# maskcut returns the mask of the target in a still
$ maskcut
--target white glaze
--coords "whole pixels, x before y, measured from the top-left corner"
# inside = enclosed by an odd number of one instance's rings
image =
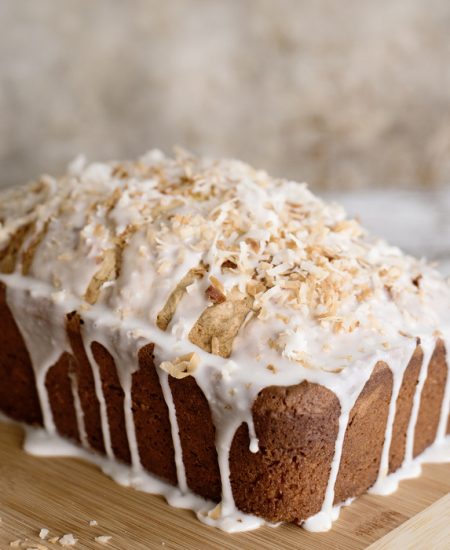
[[[92,371],[94,381],[95,393],[99,404],[99,408],[103,440],[105,451],[108,458],[113,458],[114,454],[112,448],[111,438],[109,426],[109,421],[107,411],[107,405],[103,390],[100,369],[94,357],[92,349],[92,344],[94,341],[86,330],[86,327],[82,324],[81,329],[85,351]]]
[[[436,339],[431,337],[421,337],[421,347],[423,351],[423,360],[414,396],[412,408],[407,433],[405,456],[404,462],[407,464],[413,460],[413,451],[415,435],[415,430],[419,412],[422,392],[426,379],[430,362],[434,349],[436,343]]]
[[[317,200],[304,185],[275,180],[236,161],[201,161],[182,155],[173,161],[154,151],[136,163],[125,166],[130,175],[124,179],[114,176],[113,164],[74,165],[66,178],[45,183],[42,200],[31,217],[19,195],[13,197],[10,215],[0,233],[0,245],[23,222],[36,219],[35,234],[50,221],[27,278],[18,272],[0,277],[7,286],[7,300],[31,356],[46,430],[52,434],[55,430],[44,381],[49,367],[69,348],[64,328],[65,314],[76,309],[83,317],[82,339],[93,372],[107,458],[101,467],[123,483],[159,492],[142,469],[135,432],[131,395],[132,375],[138,368],[138,350],[147,343],[154,343],[157,363],[195,352],[201,361],[193,376],[208,400],[216,430],[216,442],[222,487],[222,503],[212,511],[210,504],[195,508],[201,521],[228,530],[244,530],[264,523],[260,519],[242,514],[235,506],[230,479],[229,453],[235,432],[244,422],[249,426],[250,450],[258,453],[258,442],[253,423],[252,406],[258,392],[269,385],[293,385],[305,380],[325,386],[336,394],[340,403],[339,429],[322,511],[304,523],[309,530],[327,530],[340,509],[333,502],[349,414],[378,360],[387,362],[393,373],[393,387],[378,478],[373,491],[394,490],[398,479],[417,473],[421,460],[412,458],[414,433],[419,410],[421,393],[438,331],[442,333],[449,350],[448,325],[450,298],[449,286],[432,268],[365,234],[356,223],[346,221],[342,209]],[[238,289],[245,294],[251,281],[273,281],[255,296],[252,313],[234,340],[230,360],[206,352],[189,341],[189,332],[208,303],[204,292],[215,276],[226,294]],[[132,463],[130,472],[114,461],[107,412],[100,373],[90,348],[93,341],[102,344],[113,357],[124,394],[124,416]],[[392,476],[387,473],[396,401],[403,376],[413,350],[415,337],[421,337],[424,357],[409,424],[404,466]],[[192,502],[187,486],[174,404],[166,372],[157,369],[170,418],[180,490],[170,488],[168,502]],[[83,296],[106,251],[113,249],[120,235],[125,235],[120,274],[115,280],[105,280],[96,304],[88,307]],[[156,328],[155,318],[182,277],[201,263],[208,266],[208,275],[190,285],[179,303],[166,333]],[[435,445],[425,456],[449,459],[445,431],[450,405],[450,380],[448,376]],[[338,292],[333,315],[320,300],[313,305],[307,293],[336,276],[332,292]],[[78,428],[83,445],[88,446],[75,377],[71,377]],[[306,277],[298,289],[297,301],[290,300],[290,280],[285,273]],[[222,262],[231,260],[239,269],[222,272]],[[317,245],[326,251],[310,257]],[[24,248],[32,242],[32,235],[27,237]],[[420,279],[420,289],[410,281]],[[368,297],[357,297],[368,290]]]
[[[85,348],[91,346],[93,342],[97,342],[107,349],[113,359],[120,384],[124,393],[124,416],[128,442],[133,470],[137,473],[142,471],[142,467],[139,454],[132,408],[131,390],[132,386],[132,375],[139,369],[138,358],[138,351],[146,343],[131,331],[122,331],[116,330],[116,319],[112,319],[106,310],[98,319],[85,315],[84,333],[89,336],[84,342]],[[106,409],[100,411],[102,418],[102,424],[109,432],[109,423]]]
[[[89,444],[86,431],[84,419],[84,411],[83,411],[78,391],[78,381],[75,372],[69,370],[69,376],[71,384],[71,388],[73,399],[76,418],[77,424],[78,433],[80,438],[81,445],[85,448],[89,448]]]
[[[176,410],[171,390],[169,384],[168,373],[157,367],[157,372],[165,402],[168,408],[169,419],[171,427],[171,432],[174,449],[174,454],[177,476],[178,485],[182,493],[186,493],[188,490],[186,475],[183,459],[183,455],[179,432]]]
[[[381,490],[381,487],[389,471],[389,455],[392,438],[393,428],[395,420],[396,412],[397,399],[399,395],[405,371],[409,364],[409,361],[404,361],[403,364],[401,362],[398,368],[389,367],[392,373],[392,392],[390,400],[389,407],[386,430],[381,457],[379,470],[377,479],[374,485],[371,489],[374,492]],[[411,345],[414,346],[412,353],[414,352],[415,342],[411,339]]]
[[[35,456],[57,457],[64,456],[82,459],[96,465],[107,475],[120,484],[140,491],[163,496],[171,506],[193,510],[201,521],[230,533],[254,529],[264,525],[275,527],[281,524],[272,524],[256,517],[237,512],[233,517],[224,518],[220,521],[210,519],[207,514],[215,505],[190,492],[183,494],[176,488],[155,477],[147,472],[143,472],[137,477],[132,468],[122,463],[118,463],[98,454],[81,448],[55,434],[51,435],[46,430],[26,425],[22,425],[25,431],[24,450]],[[448,435],[444,440],[429,447],[420,455],[414,459],[413,464],[409,469],[409,476],[402,477],[405,479],[417,476],[422,464],[448,462],[450,450],[450,438]],[[332,508],[331,515],[332,521],[337,521],[341,508],[351,504],[354,499],[348,500]],[[0,413],[0,422],[20,424],[5,416]]]
[[[223,499],[219,510],[203,503],[196,511],[201,521],[228,531],[253,529],[263,523],[261,519],[243,514],[236,509],[229,480],[229,451],[235,431],[243,423],[253,426],[250,410],[255,396],[267,383],[239,386],[240,391],[237,395],[233,375],[238,366],[232,361],[210,356],[205,352],[197,350],[203,359],[202,364],[208,360],[215,365],[200,369],[196,376],[197,382],[207,397],[210,404],[217,433],[216,440],[223,490]],[[181,354],[187,350],[169,333],[162,333],[140,323],[133,323],[129,320],[119,323],[112,314],[104,310],[98,321],[93,321],[93,311],[86,311],[84,315],[83,333],[89,334],[84,346],[89,350],[91,342],[97,341],[110,351],[115,361],[121,382],[125,390],[126,402],[131,403],[131,382],[125,382],[137,368],[137,350],[147,342],[154,341],[161,355],[163,349],[172,350],[167,356]],[[339,423],[339,432],[329,481],[322,511],[305,522],[304,527],[313,531],[328,530],[338,513],[340,506],[333,506],[334,487],[339,467],[348,416],[370,374],[376,361],[386,361],[394,372],[404,372],[416,342],[410,337],[397,352],[378,352],[371,363],[355,365],[339,375],[327,373],[326,377],[330,387],[340,399],[342,410]],[[124,470],[109,459],[101,468],[123,484],[141,487],[142,477],[147,475],[141,470],[139,460],[130,481],[124,474]],[[420,460],[405,462],[403,469],[383,479],[383,487],[379,492],[385,493],[395,490],[398,480],[417,475],[420,471]],[[174,406],[163,381],[163,391],[169,411],[175,445],[178,454],[177,473],[182,481],[184,467],[180,461],[181,447],[176,441],[177,427]],[[127,409],[127,431],[133,455],[138,455],[135,434],[130,436],[129,426],[135,426],[130,415],[129,403]],[[424,365],[428,364],[433,346],[430,340],[424,354]],[[436,446],[434,456],[429,451],[426,459],[431,460],[443,453],[442,446]],[[324,377],[317,373],[311,375],[312,380],[324,382]],[[105,409],[102,423],[108,431],[107,413]],[[10,287],[15,277],[3,277]],[[190,494],[186,487],[181,483],[181,494]],[[412,420],[407,434],[415,433]],[[424,380],[426,369],[422,366],[420,380]],[[145,490],[153,492],[146,477]],[[171,490],[169,500],[173,501],[175,493]],[[235,406],[231,409],[225,406],[231,403]],[[160,377],[167,374],[159,370]],[[441,459],[448,460],[445,454]],[[235,390],[231,396],[230,388]],[[189,506],[186,500],[183,505]],[[422,388],[423,382],[417,387]]]
[[[6,297],[8,305],[24,340],[33,366],[36,382],[36,387],[43,417],[44,426],[49,433],[54,433],[56,429],[53,419],[45,383],[47,373],[50,367],[56,363],[63,353],[69,350],[69,346],[65,329],[64,316],[58,306],[54,304],[50,298],[36,297],[32,290],[26,290],[12,286],[7,286],[7,292]],[[36,293],[42,289],[38,287]]]
[[[422,363],[414,395],[411,413],[407,429],[405,451],[404,459],[401,467],[391,475],[387,475],[388,470],[389,448],[385,457],[385,462],[376,482],[368,491],[374,494],[386,495],[396,491],[401,480],[419,476],[421,472],[420,465],[420,461],[413,461],[413,449],[415,432],[419,411],[421,394],[426,378],[430,361],[435,347],[436,340],[428,337],[423,337],[420,341],[423,354]],[[388,423],[388,429],[392,434],[392,426]],[[407,366],[406,364],[402,373],[402,378]],[[385,452],[385,448],[383,448],[383,456]],[[392,396],[390,407],[392,407]],[[399,387],[396,394],[398,396]]]

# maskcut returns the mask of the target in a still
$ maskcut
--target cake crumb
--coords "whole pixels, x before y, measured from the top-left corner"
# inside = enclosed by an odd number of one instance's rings
[[[59,537],[55,536],[48,539],[50,543],[55,544],[59,541]]]
[[[21,540],[19,539],[16,540],[9,543],[9,546],[13,548],[20,548],[21,542]]]
[[[76,545],[78,539],[74,538],[73,534],[65,534],[58,541],[61,546],[65,547],[72,546]]]
[[[43,540],[45,540],[49,534],[49,530],[46,528],[41,528],[39,534],[39,538]]]
[[[95,542],[102,544],[108,544],[112,537],[113,536],[102,535],[100,536],[95,537]]]
[[[97,526],[98,524],[99,523],[95,520],[90,520],[89,522],[89,526]]]

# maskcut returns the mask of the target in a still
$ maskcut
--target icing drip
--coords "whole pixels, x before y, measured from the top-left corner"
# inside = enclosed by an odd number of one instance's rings
[[[230,466],[229,459],[232,442],[236,431],[242,423],[242,419],[238,415],[218,422],[217,413],[213,415],[214,422],[216,429],[216,446],[222,489],[222,499],[220,503],[212,509],[202,510],[197,516],[201,522],[211,526],[217,527],[228,532],[235,532],[251,530],[259,527],[267,523],[262,519],[239,511],[235,505],[230,478]]]
[[[366,367],[361,370],[361,375],[351,391],[353,392],[346,395],[345,393],[337,394],[340,404],[340,414],[338,424],[338,431],[335,443],[335,448],[321,511],[308,519],[302,524],[306,530],[314,532],[326,531],[330,529],[333,521],[338,518],[338,512],[336,516],[336,507],[333,507],[335,491],[335,486],[340,466],[346,431],[348,426],[349,416],[354,405],[365,384],[368,380],[372,372],[371,368]]]
[[[374,365],[365,366],[361,365],[358,378],[353,380],[353,385],[346,389],[345,384],[333,390],[339,399],[341,408],[338,427],[338,433],[335,444],[335,450],[327,487],[321,511],[317,514],[307,519],[303,525],[306,530],[320,532],[329,530],[336,518],[334,516],[336,507],[334,506],[335,486],[339,470],[350,413],[365,385],[373,372]],[[388,353],[379,352],[377,360],[386,362],[393,373],[401,373],[405,370],[416,344],[411,340],[397,351]],[[385,452],[386,441],[389,437],[388,431],[392,429],[388,419],[385,434],[385,442],[382,452],[382,458]],[[395,374],[394,379],[399,375]]]
[[[131,372],[121,378],[121,382],[124,393],[124,409],[127,438],[130,451],[132,467],[135,472],[141,472],[142,468],[139,453],[134,421],[133,416],[131,390],[132,392],[132,377]]]
[[[415,431],[419,412],[421,396],[426,379],[429,365],[436,343],[436,339],[431,337],[421,337],[421,347],[423,351],[423,360],[415,392],[411,414],[408,427],[404,462],[407,464],[411,462],[413,458],[413,451]]]
[[[70,351],[64,324],[64,316],[61,312],[60,308],[53,304],[52,300],[41,294],[42,290],[39,286],[35,287],[35,291],[7,285],[6,296],[7,302],[26,345],[31,361],[35,376],[37,391],[43,417],[44,426],[49,433],[55,433],[56,430],[45,384],[47,373],[50,367],[54,365],[65,351]]]
[[[169,385],[168,374],[160,368],[156,368],[165,402],[168,408],[169,419],[170,421],[172,438],[177,476],[178,485],[182,493],[186,493],[188,490],[181,443],[179,433],[176,411],[171,390]]]
[[[388,416],[380,464],[377,480],[371,489],[372,492],[377,493],[383,492],[383,483],[389,471],[389,455],[392,438],[393,428],[395,420],[396,412],[397,399],[399,395],[405,371],[409,364],[410,359],[399,363],[396,368],[392,368],[391,363],[389,365],[393,378],[392,394],[390,399]],[[415,340],[411,338],[410,345],[410,357],[411,357],[416,346]],[[405,350],[405,355],[408,355],[408,347]]]
[[[233,374],[239,366],[233,361],[215,357],[200,350],[201,366],[193,375],[209,402],[216,430],[216,443],[222,486],[222,502],[217,506],[196,497],[187,488],[175,410],[166,372],[157,369],[169,413],[175,450],[180,489],[171,488],[144,472],[140,463],[131,406],[131,376],[138,368],[137,353],[147,342],[155,342],[159,350],[169,350],[175,356],[188,351],[189,345],[178,340],[175,335],[151,329],[147,325],[126,321],[121,323],[107,310],[85,311],[83,330],[84,342],[89,359],[100,376],[90,345],[95,341],[104,346],[112,355],[124,393],[124,409],[127,433],[132,459],[132,469],[118,463],[111,456],[105,459],[82,450],[72,446],[54,434],[47,439],[42,432],[28,436],[26,450],[43,454],[75,454],[99,465],[103,471],[120,483],[153,493],[164,494],[171,505],[193,508],[202,522],[230,532],[253,529],[265,523],[263,519],[241,513],[235,506],[230,479],[229,453],[236,430],[244,423],[248,424],[252,452],[258,452],[257,439],[254,429],[251,406],[259,390],[270,384],[270,375],[256,384],[247,381],[237,385]],[[414,339],[403,338],[402,347],[386,352],[378,352],[371,361],[355,365],[337,376],[332,373],[309,373],[309,380],[327,385],[339,398],[341,405],[338,435],[325,497],[320,513],[306,520],[304,528],[316,531],[327,530],[338,516],[341,504],[333,506],[335,482],[338,474],[349,414],[372,371],[373,365],[378,361],[386,361],[394,374],[394,386],[392,398],[398,393],[397,379],[401,379],[414,349]],[[402,479],[416,473],[422,461],[449,461],[449,438],[442,434],[449,405],[447,382],[436,444],[420,457],[405,462],[401,472]],[[408,428],[408,450],[411,451],[421,392],[435,343],[435,338],[423,337],[424,359],[414,400],[413,413]],[[28,293],[18,284],[15,292],[9,290],[8,297],[16,307],[14,313],[19,325],[26,323],[23,302]],[[87,446],[82,410],[77,391],[76,377],[71,373],[71,380],[78,425],[81,441]],[[394,489],[401,474],[397,472],[379,479],[373,491],[383,486],[383,492]],[[40,337],[36,333],[32,339],[28,334],[26,342],[32,358],[39,357]],[[49,304],[44,300],[46,312],[55,323],[64,318],[57,304]],[[394,411],[391,403],[388,418],[383,456],[386,452]],[[102,425],[106,441],[110,440],[106,404],[102,412]],[[53,358],[59,357],[68,345],[64,337],[51,345],[61,346],[53,352]],[[9,289],[14,287],[15,277],[4,277]],[[43,408],[51,409],[45,393]],[[38,301],[42,298],[36,290],[33,299]],[[41,293],[46,289],[38,288]],[[98,383],[101,390],[101,378]]]
[[[230,481],[229,454],[234,434],[242,423],[248,423],[252,452],[257,451],[257,440],[254,431],[251,407],[259,386],[243,385],[236,386],[233,374],[237,367],[236,363],[215,358],[205,353],[203,359],[221,365],[220,372],[212,367],[204,367],[195,373],[196,380],[209,401],[216,430],[216,442],[222,486],[222,503],[217,507],[203,504],[197,511],[199,519],[208,524],[230,531],[254,528],[262,524],[264,520],[243,514],[236,509]],[[150,340],[156,342],[162,349],[180,353],[183,346],[175,337],[175,343],[169,343],[175,336],[152,330],[140,325],[127,329],[120,326],[114,316],[104,310],[100,316],[98,310],[95,315],[89,311],[84,316],[83,334],[86,350],[95,375],[97,371],[97,391],[104,404],[101,410],[106,449],[111,449],[108,418],[102,390],[99,370],[92,353],[91,344],[95,341],[103,345],[113,356],[120,381],[124,391],[124,410],[134,474],[139,470],[139,477],[127,475],[110,460],[103,469],[116,479],[120,478],[122,483],[139,487],[144,474],[140,465],[131,407],[131,374],[138,369],[137,350]],[[305,528],[312,530],[326,530],[337,516],[340,505],[333,506],[335,484],[338,472],[349,414],[373,369],[359,365],[335,378],[321,375],[317,378],[323,383],[328,379],[328,385],[338,395],[341,405],[338,435],[327,488],[321,512],[305,522]],[[176,500],[189,493],[187,489],[175,411],[166,373],[158,369],[164,396],[169,410],[176,457],[177,471],[181,492],[171,498]],[[408,428],[408,458],[404,463],[409,465],[408,476],[413,466],[417,468],[420,461],[411,461],[412,446],[421,393],[434,345],[434,339],[423,337],[424,359],[414,400],[413,410]],[[413,339],[405,339],[398,358],[394,352],[378,354],[377,360],[386,360],[394,374],[393,398],[398,392],[398,383],[407,365],[413,349]],[[14,288],[9,278],[8,300],[19,326],[26,325],[24,302],[27,292],[19,286],[15,292],[9,289]],[[33,361],[40,357],[41,333],[28,334],[22,329],[26,336],[26,343]],[[82,410],[76,390],[76,378],[71,377],[80,436],[86,445]],[[54,343],[52,362],[67,348],[66,338],[60,336]],[[57,324],[64,317],[56,304],[46,304],[49,317]],[[391,402],[383,453],[385,457],[394,411]],[[448,388],[447,384],[439,430],[439,439],[442,435],[443,418],[448,412]],[[42,397],[43,409],[50,411],[48,397],[45,393]],[[390,485],[395,476],[388,476],[383,479]],[[47,358],[47,366],[41,369],[46,372],[51,363]],[[380,488],[381,473],[375,490]]]
[[[450,444],[445,432],[450,411],[450,363],[435,443],[413,460],[414,437],[423,389],[438,331],[442,332],[449,358],[450,334],[448,323],[450,296],[448,284],[429,266],[368,235],[355,220],[349,220],[338,206],[325,204],[309,192],[306,185],[273,178],[240,162],[197,159],[182,152],[173,161],[155,150],[135,162],[87,165],[77,161],[62,180],[46,178],[16,194],[0,193],[0,271],[13,260],[15,273],[0,275],[7,288],[6,299],[22,335],[33,366],[46,433],[28,431],[26,447],[31,451],[75,454],[95,463],[120,483],[164,495],[171,505],[193,508],[202,522],[230,531],[253,529],[265,522],[236,510],[230,477],[230,451],[236,430],[244,423],[248,426],[251,452],[259,452],[251,408],[259,391],[271,385],[288,386],[307,381],[325,386],[337,396],[340,404],[338,431],[325,494],[320,512],[305,522],[307,530],[327,530],[343,505],[334,506],[335,492],[350,413],[378,361],[384,361],[392,371],[393,385],[378,476],[373,492],[394,491],[399,480],[418,473],[423,460],[450,460]],[[147,474],[141,466],[132,408],[132,374],[139,369],[138,350],[150,343],[155,345],[159,363],[195,354],[200,359],[192,375],[208,401],[214,425],[223,499],[216,507],[191,494],[187,486],[175,407],[167,373],[157,368],[171,426],[179,488],[171,487]],[[76,449],[57,438],[45,382],[48,370],[69,347],[65,327],[66,313],[77,310],[83,319],[81,334],[94,379],[107,458],[89,452],[76,375],[69,374],[82,448]],[[114,461],[108,415],[100,371],[92,351],[93,341],[103,345],[112,356],[124,395],[124,416],[132,468]],[[404,464],[395,474],[387,475],[398,393],[418,335],[421,340],[424,356],[409,421]],[[194,331],[204,313],[212,314],[203,329],[213,329],[204,342],[202,330]],[[200,267],[188,284],[180,289],[182,280]],[[13,243],[21,249],[15,260]],[[31,234],[17,235],[26,226]],[[233,334],[235,321],[244,320]],[[159,314],[165,323],[156,328]]]
[[[255,528],[262,524],[262,521],[239,511],[235,504],[230,477],[230,451],[235,433],[242,424],[247,424],[250,438],[250,451],[254,453],[258,452],[258,441],[255,432],[252,414],[252,404],[260,388],[250,385],[236,385],[232,373],[237,369],[237,365],[232,361],[227,361],[219,373],[211,368],[205,368],[193,373],[196,381],[208,400],[215,429],[216,439],[215,441],[222,488],[222,499],[220,504],[212,510],[205,511],[197,516],[202,522],[226,530],[240,531]]]
[[[255,431],[255,428],[252,414],[249,414],[247,420],[246,420],[249,432],[250,441],[249,448],[250,451],[255,454],[259,451],[259,441]]]
[[[94,357],[92,350],[92,344],[94,341],[89,334],[87,338],[86,327],[83,325],[82,332],[85,350],[93,375],[95,388],[95,392],[99,405],[102,431],[105,451],[108,458],[113,458],[114,454],[112,448],[106,401],[104,395],[102,385],[101,375],[99,367]]]
[[[91,349],[91,343],[96,342],[104,347],[112,356],[121,387],[124,393],[124,418],[133,471],[137,474],[142,472],[142,466],[140,460],[132,407],[132,375],[139,369],[138,358],[138,351],[146,343],[131,330],[119,330],[116,325],[116,320],[105,310],[97,320],[87,315],[85,317],[84,332],[90,336],[84,347]],[[103,430],[107,430],[110,441],[109,426],[106,409],[101,409]],[[91,353],[90,362],[95,360]]]
[[[76,416],[78,432],[80,439],[81,445],[85,448],[89,448],[89,444],[86,431],[84,419],[84,413],[79,396],[78,389],[78,381],[75,372],[69,372],[69,376],[71,384],[71,389],[74,403],[74,407]]]
[[[368,490],[374,494],[387,495],[396,491],[398,487],[399,482],[405,479],[419,476],[421,472],[420,461],[413,458],[413,451],[415,431],[419,412],[421,395],[424,384],[427,376],[429,364],[436,344],[436,338],[424,336],[420,338],[420,342],[423,353],[423,358],[418,380],[413,399],[413,403],[407,430],[406,439],[405,454],[403,462],[400,468],[388,476],[378,477],[376,484]]]
[[[230,464],[229,460],[230,450],[234,436],[240,424],[239,419],[237,421],[227,423],[225,428],[220,429],[216,439],[216,447],[218,455],[218,461],[221,478],[222,490],[221,513],[222,516],[228,516],[236,511],[230,480]]]
[[[130,486],[142,492],[163,496],[171,506],[178,508],[186,508],[198,513],[213,506],[212,503],[190,492],[183,494],[176,488],[144,470],[137,476],[133,468],[127,465],[80,447],[61,437],[56,434],[51,435],[46,430],[29,426],[23,425],[25,431],[24,450],[30,454],[36,456],[59,457],[64,456],[82,459],[99,467],[102,471],[116,482],[125,486]],[[0,414],[0,421],[17,423]]]
[[[51,435],[46,430],[26,425],[22,425],[25,431],[24,450],[33,456],[59,457],[64,456],[82,459],[97,466],[106,474],[119,484],[132,487],[143,492],[163,496],[171,506],[178,508],[186,508],[194,511],[202,522],[212,526],[218,527],[229,533],[252,530],[263,525],[274,527],[281,525],[268,523],[257,517],[241,513],[235,518],[228,518],[224,521],[220,522],[210,519],[207,514],[214,504],[190,492],[183,495],[174,487],[147,472],[142,472],[140,476],[136,478],[131,468],[123,463],[118,463],[98,454],[81,448],[55,434]],[[448,437],[439,445],[432,445],[423,453],[414,459],[415,464],[439,462],[448,462],[450,454],[450,437]],[[350,499],[345,502],[333,507],[331,512],[333,522],[338,519],[341,508],[350,504],[355,499]],[[0,421],[9,423],[20,424],[11,420],[11,419],[0,414]]]

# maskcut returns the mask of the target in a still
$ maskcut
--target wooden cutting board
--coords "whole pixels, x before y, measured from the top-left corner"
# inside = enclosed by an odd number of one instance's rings
[[[426,465],[420,478],[403,482],[396,494],[388,497],[365,495],[341,512],[341,516],[330,532],[321,534],[309,533],[293,525],[283,525],[275,529],[267,527],[248,533],[229,535],[203,525],[189,511],[170,508],[162,498],[119,486],[93,466],[75,459],[61,458],[38,458],[27,455],[21,450],[22,432],[19,427],[0,422],[0,549],[8,549],[11,541],[28,539],[30,549],[38,542],[54,549],[62,547],[39,539],[38,534],[41,528],[50,529],[50,537],[72,533],[78,542],[74,549],[117,549],[124,550],[163,549],[217,549],[226,550],[305,549],[312,550],[325,549],[354,550],[364,548],[375,542],[371,549],[450,549],[450,465]],[[112,535],[111,540],[104,546],[93,539],[100,535]],[[89,520],[97,520],[98,526],[89,526]]]

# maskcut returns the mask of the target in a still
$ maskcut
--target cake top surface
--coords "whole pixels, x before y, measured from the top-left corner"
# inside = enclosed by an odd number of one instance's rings
[[[241,362],[251,359],[275,374],[281,364],[337,372],[353,362],[367,357],[373,349],[395,347],[402,339],[437,333],[449,320],[450,291],[448,283],[432,267],[369,235],[356,220],[348,219],[341,207],[321,201],[302,184],[272,177],[239,161],[202,159],[178,150],[173,160],[155,149],[136,161],[86,164],[82,157],[72,163],[66,175],[59,179],[47,176],[19,189],[0,192],[0,271],[48,283],[54,302],[77,299],[81,311],[109,309],[121,320],[137,319],[207,352]]]

